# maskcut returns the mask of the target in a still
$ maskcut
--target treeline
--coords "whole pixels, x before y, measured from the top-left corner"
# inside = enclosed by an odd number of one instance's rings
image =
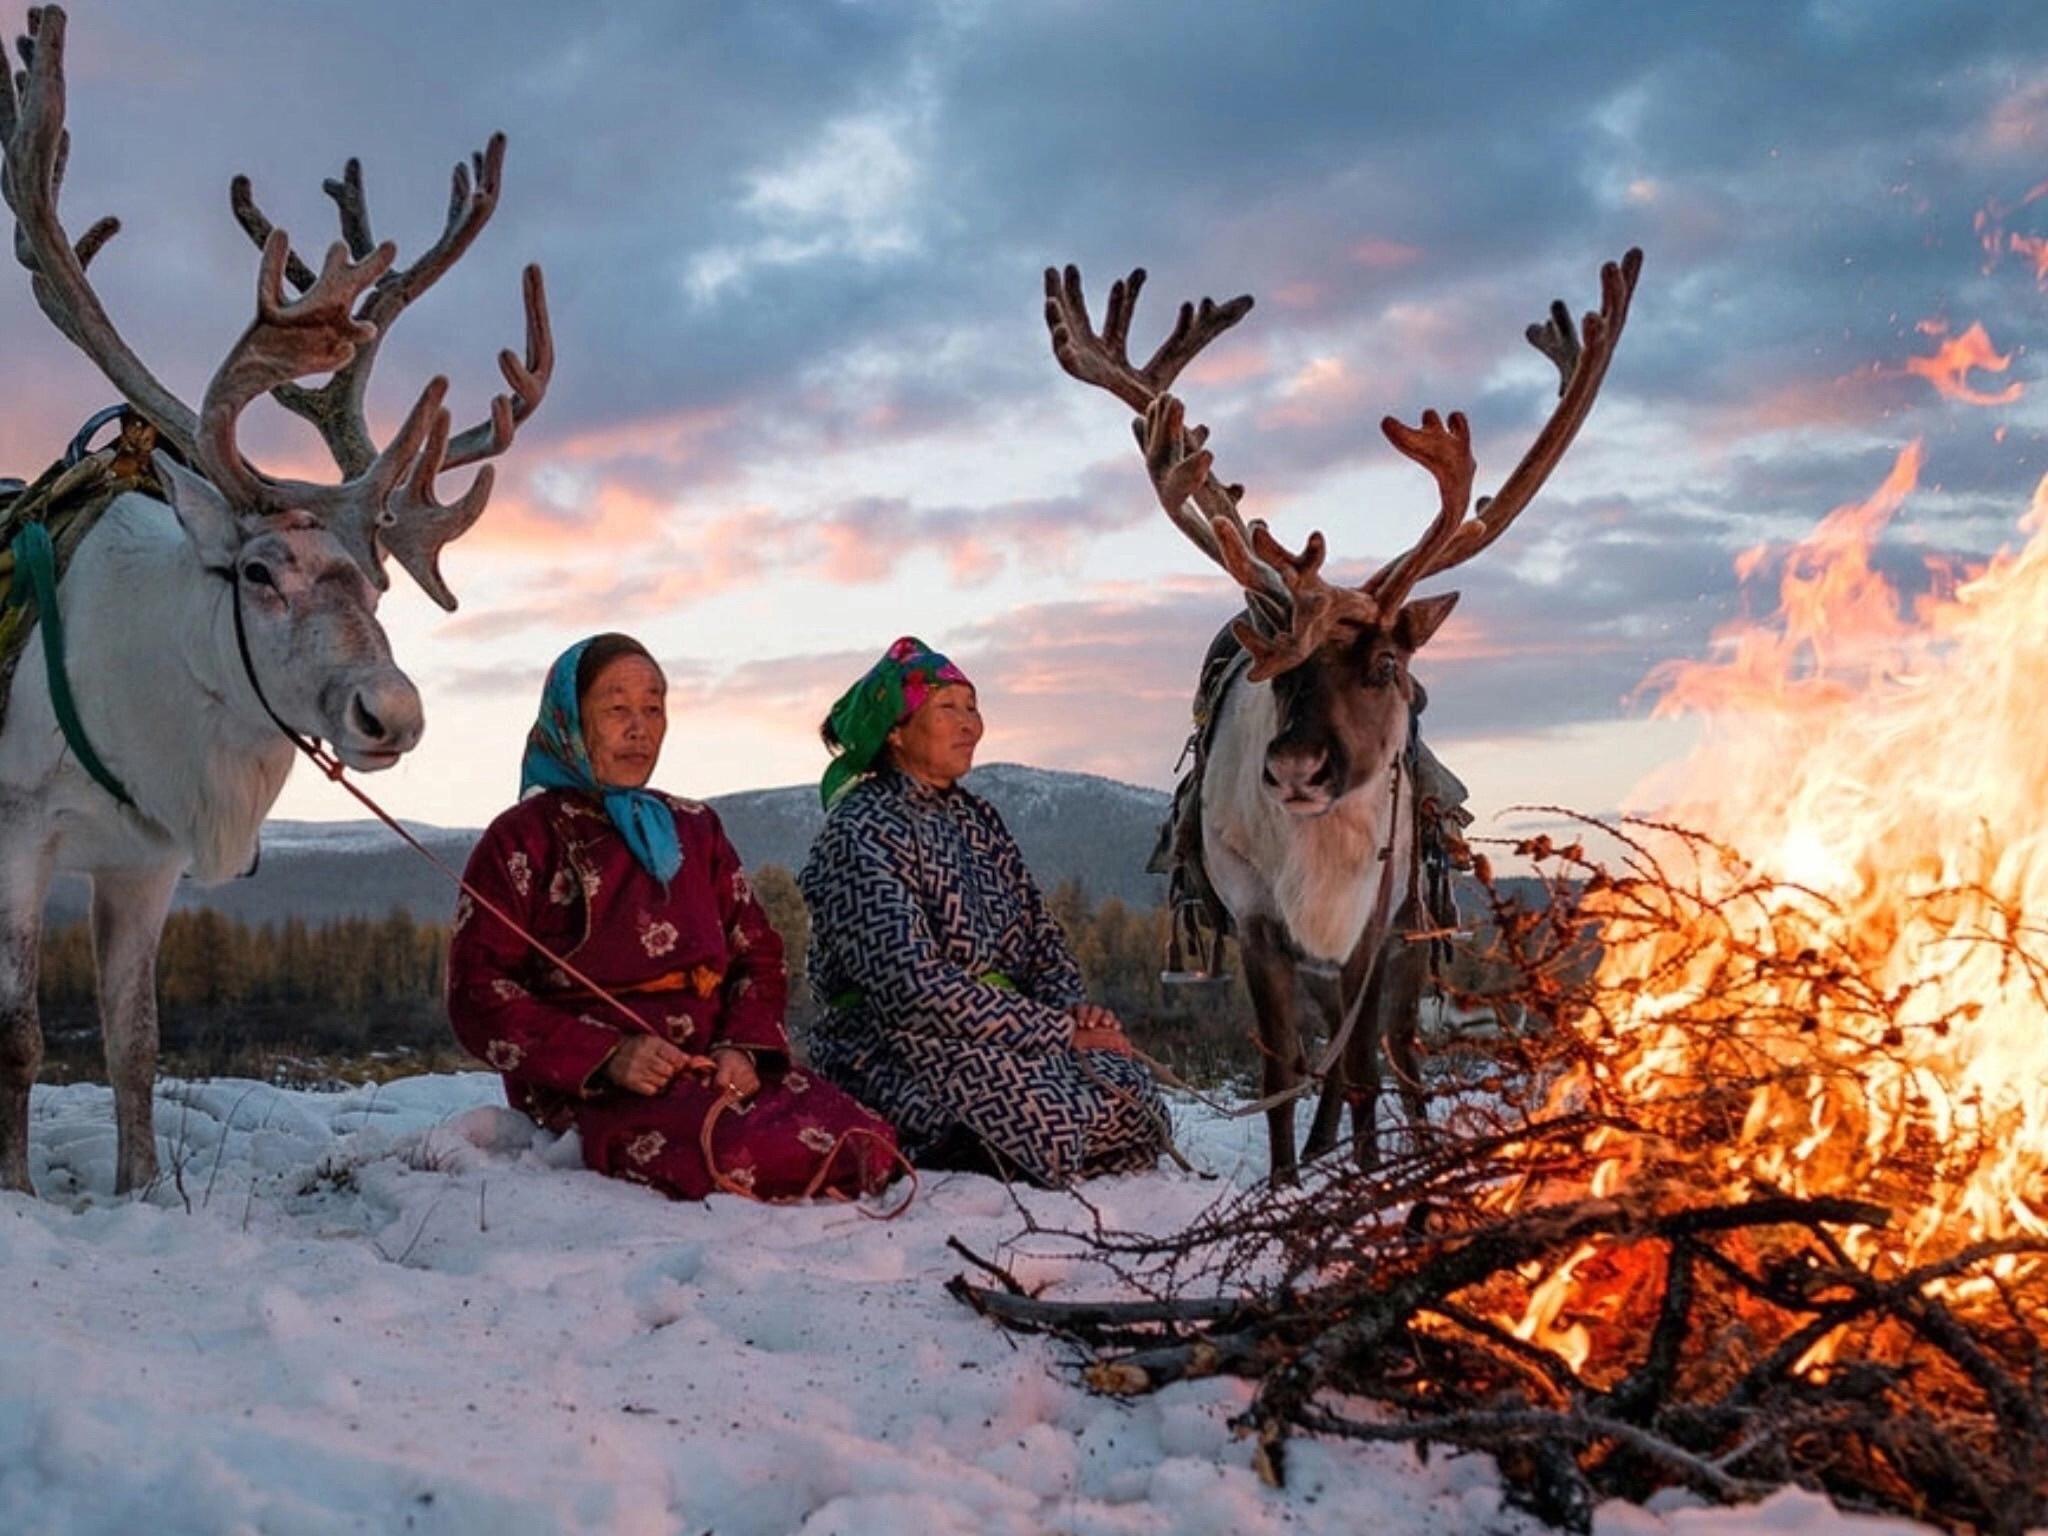
[[[454,1040],[443,1010],[448,932],[444,921],[422,922],[400,909],[383,918],[250,925],[207,910],[173,912],[166,926],[157,969],[165,1070],[187,1075],[236,1075],[299,1083],[361,1079],[476,1066]],[[1250,1007],[1240,979],[1191,987],[1162,987],[1159,976],[1169,925],[1166,911],[1131,907],[1114,898],[1094,902],[1077,883],[1067,883],[1047,898],[1074,945],[1093,998],[1119,1013],[1138,1042],[1192,1080],[1214,1082],[1256,1071]],[[61,1079],[102,1075],[89,929],[79,923],[52,929],[45,935],[40,987],[50,1077]],[[758,870],[754,887],[785,941],[793,980],[790,1025],[800,1047],[814,1011],[802,978],[810,921],[793,876],[778,866]]]
[[[157,988],[165,1070],[185,1075],[253,1076],[297,1083],[453,1069],[465,1061],[443,1014],[448,930],[443,922],[420,922],[401,909],[383,918],[249,925],[210,910],[174,911],[167,921],[158,957]],[[39,987],[49,1075],[58,1080],[102,1076],[90,927],[79,921],[49,930],[44,937]]]
[[[447,937],[445,924],[419,922],[402,908],[381,919],[354,918],[311,925],[299,919],[253,927],[208,909],[172,913],[164,931],[158,959],[158,996],[165,1009],[271,1005],[356,1013],[410,1000],[438,1000],[445,988]],[[90,930],[83,921],[52,931],[44,941],[40,993],[47,1007],[92,1003],[94,978]]]
[[[210,910],[174,911],[166,925],[158,961],[158,995],[165,1070],[182,1074],[252,1076],[298,1084],[474,1067],[455,1041],[445,1019],[447,925],[398,910],[383,918],[251,925]],[[1069,934],[1095,997],[1124,1017],[1138,1039],[1186,1074],[1209,1080],[1252,1068],[1247,1006],[1234,986],[1162,990],[1157,978],[1167,930],[1164,911],[1132,909],[1116,899],[1092,903],[1078,884],[1067,884],[1048,898]],[[46,1075],[57,1080],[102,1076],[89,927],[83,921],[48,930],[43,945],[40,994],[47,1044]],[[801,1047],[814,1010],[801,980],[810,919],[791,873],[769,865],[758,871],[753,884],[788,948],[792,976],[791,1029]]]

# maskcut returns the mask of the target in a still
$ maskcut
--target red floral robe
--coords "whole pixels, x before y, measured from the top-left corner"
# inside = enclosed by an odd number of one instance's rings
[[[754,895],[714,811],[692,802],[664,795],[676,818],[684,863],[667,891],[637,863],[598,803],[574,792],[544,791],[528,797],[493,821],[468,862],[467,881],[554,951],[626,1003],[642,1029],[699,1056],[730,1045],[751,1052],[763,1086],[753,1100],[718,1117],[713,1128],[713,1159],[724,1178],[766,1199],[803,1194],[830,1157],[823,1189],[847,1194],[880,1188],[892,1174],[895,1137],[888,1124],[824,1080],[791,1065],[784,1021],[787,987],[782,942]],[[657,1096],[636,1095],[611,1083],[601,1069],[634,1026],[563,973],[464,892],[454,918],[449,968],[449,1014],[462,1045],[504,1075],[508,1102],[553,1130],[579,1129],[586,1164],[597,1171],[653,1185],[678,1198],[702,1198],[717,1186],[702,1149],[703,1124],[720,1096],[705,1074],[681,1073]]]

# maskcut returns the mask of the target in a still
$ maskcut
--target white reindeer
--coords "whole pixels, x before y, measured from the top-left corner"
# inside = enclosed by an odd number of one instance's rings
[[[1408,665],[1456,604],[1457,593],[1409,600],[1416,583],[1462,564],[1495,540],[1536,494],[1590,412],[1626,317],[1642,256],[1634,250],[1602,270],[1602,309],[1584,318],[1582,340],[1561,303],[1527,335],[1560,368],[1560,402],[1498,495],[1470,504],[1475,468],[1465,418],[1426,412],[1418,429],[1386,417],[1381,427],[1397,450],[1426,468],[1439,485],[1440,512],[1418,542],[1355,589],[1325,581],[1325,540],[1315,532],[1297,555],[1237,509],[1243,489],[1215,478],[1205,427],[1190,428],[1169,386],[1200,350],[1251,310],[1251,297],[1181,306],[1176,327],[1142,369],[1130,363],[1125,346],[1144,271],[1113,284],[1100,335],[1093,329],[1076,268],[1046,272],[1046,318],[1058,362],[1076,378],[1109,391],[1142,417],[1135,427],[1158,498],[1175,525],[1241,586],[1249,604],[1210,653],[1224,673],[1200,770],[1199,855],[1242,948],[1258,1026],[1275,1182],[1295,1176],[1292,1092],[1309,1068],[1294,1014],[1297,971],[1337,967],[1336,986],[1316,988],[1335,1040],[1348,1017],[1357,1023],[1329,1068],[1304,1155],[1315,1157],[1334,1147],[1346,1098],[1353,1104],[1353,1148],[1361,1167],[1376,1163],[1375,1111],[1384,1043],[1413,1121],[1424,1118],[1414,1041],[1425,949],[1405,936],[1428,925],[1416,892],[1416,789],[1406,760],[1416,693]]]
[[[42,1053],[35,989],[45,890],[57,869],[89,876],[100,1011],[118,1124],[116,1191],[141,1189],[157,1174],[151,1099],[158,1040],[153,970],[162,927],[179,875],[218,881],[250,866],[261,824],[291,771],[295,749],[283,728],[328,741],[341,761],[362,771],[388,768],[421,739],[423,708],[374,615],[389,553],[446,609],[456,605],[438,570],[438,552],[482,514],[494,474],[487,465],[452,506],[435,499],[438,473],[500,454],[545,392],[553,357],[538,269],[526,270],[527,357],[500,356],[511,392],[495,399],[490,421],[451,439],[443,379],[433,379],[388,445],[375,448],[361,414],[369,367],[390,322],[460,256],[496,207],[504,139],[457,170],[442,237],[409,268],[394,268],[395,247],[372,242],[357,164],[328,184],[344,233],[315,275],[256,209],[243,178],[234,183],[234,212],[262,248],[255,319],[213,375],[196,414],[169,392],[120,339],[84,272],[119,224],[105,218],[73,244],[56,208],[69,144],[64,121],[64,12],[30,9],[18,75],[0,66],[0,188],[17,221],[16,248],[44,314],[89,357],[162,443],[152,467],[171,504],[131,490],[116,497],[76,549],[57,595],[85,738],[134,798],[127,808],[83,770],[61,735],[45,673],[41,622],[16,668],[0,731],[0,1189],[28,1191],[28,1099]],[[245,405],[268,392],[318,426],[345,478],[333,485],[272,479],[253,468],[236,448],[236,422]],[[318,390],[294,381],[332,373]]]

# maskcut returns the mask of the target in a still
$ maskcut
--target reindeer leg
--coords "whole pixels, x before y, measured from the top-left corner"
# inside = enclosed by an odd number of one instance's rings
[[[1348,1078],[1345,1061],[1336,1061],[1326,1077],[1302,1152],[1304,1161],[1312,1162],[1330,1152],[1337,1145]],[[1334,1040],[1342,1022],[1345,990],[1341,983],[1319,979],[1310,983],[1307,989],[1325,1018],[1327,1039]]]
[[[1383,951],[1367,951],[1363,943],[1345,967],[1344,997],[1355,1000],[1360,1015],[1346,1048],[1344,1066],[1352,1109],[1353,1159],[1360,1170],[1369,1171],[1378,1168],[1377,1113],[1381,1084],[1382,1018],[1379,1007],[1380,982],[1385,970]]]
[[[155,973],[158,946],[179,871],[175,865],[94,875],[92,918],[101,1017],[109,1079],[113,1089],[117,1129],[116,1194],[123,1194],[148,1186],[158,1174],[153,1127],[153,1091],[159,1041]]]
[[[28,1170],[29,1108],[31,1091],[42,1061],[42,1035],[35,1005],[35,940],[31,938],[24,944],[12,912],[0,915],[0,1001],[0,1190],[34,1194]]]
[[[1348,1055],[1361,1091],[1354,1108],[1354,1155],[1360,1169],[1375,1169],[1379,1162],[1376,1123],[1382,1052],[1393,1071],[1412,1131],[1419,1136],[1427,1130],[1426,1108],[1416,1053],[1417,1010],[1427,977],[1427,947],[1403,940],[1402,933],[1417,926],[1410,911],[1404,907],[1379,951],[1370,958],[1363,1012]]]
[[[1395,935],[1382,955],[1376,978],[1378,1012],[1388,1065],[1395,1077],[1412,1138],[1426,1144],[1430,1135],[1427,1100],[1417,1049],[1421,1003],[1429,981],[1428,943],[1408,943],[1399,937],[1404,924],[1396,924]]]
[[[34,1194],[28,1170],[29,1110],[31,1090],[42,1062],[43,1040],[37,1007],[37,988],[44,905],[53,863],[49,847],[25,847],[16,838],[0,836],[0,1190]],[[8,827],[14,817],[0,811],[0,827]]]
[[[1257,918],[1245,922],[1241,947],[1247,985],[1253,1002],[1262,1059],[1262,1095],[1268,1096],[1293,1088],[1307,1072],[1295,1011],[1295,968],[1283,930],[1269,919]],[[1267,1111],[1270,1152],[1270,1180],[1275,1186],[1294,1182],[1299,1177],[1294,1138],[1294,1108],[1291,1100]]]

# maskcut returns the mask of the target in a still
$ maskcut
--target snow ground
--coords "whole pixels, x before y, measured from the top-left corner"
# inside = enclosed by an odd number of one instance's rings
[[[31,1167],[42,1199],[0,1194],[0,1533],[318,1536],[347,1532],[938,1536],[1525,1532],[1534,1523],[1502,1509],[1490,1462],[1297,1440],[1285,1492],[1263,1487],[1226,1425],[1247,1389],[1227,1379],[1188,1383],[1132,1403],[1089,1396],[1054,1345],[1005,1335],[945,1296],[950,1234],[989,1254],[1020,1225],[1006,1190],[976,1175],[931,1176],[910,1215],[886,1224],[834,1205],[775,1210],[725,1198],[684,1206],[583,1171],[574,1140],[549,1137],[504,1108],[492,1075],[422,1077],[331,1096],[229,1080],[160,1084],[156,1120],[165,1161],[183,1178],[136,1202],[112,1199],[113,1132],[107,1091],[86,1084],[35,1092]],[[1845,1517],[1796,1492],[1749,1510],[1604,1508],[1601,1536],[1722,1536],[1759,1531],[1898,1536],[1921,1527]],[[1088,1194],[1115,1223],[1166,1231],[1213,1200],[1220,1186],[1171,1171],[1092,1184]],[[1255,1124],[1186,1111],[1182,1142],[1197,1163],[1231,1181],[1262,1173]],[[1003,1255],[1023,1278],[1077,1295],[1105,1289],[1084,1263],[1044,1245]],[[1049,1218],[1068,1213],[1060,1196],[1029,1194]]]

